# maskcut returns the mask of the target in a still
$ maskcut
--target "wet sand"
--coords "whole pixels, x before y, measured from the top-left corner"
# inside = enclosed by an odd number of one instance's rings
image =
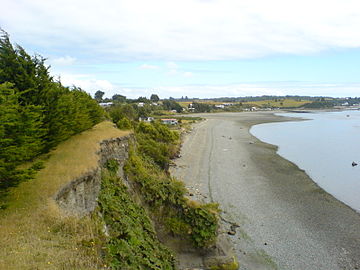
[[[360,269],[360,215],[356,212],[319,188],[303,170],[276,154],[276,147],[259,141],[248,132],[251,125],[268,122],[285,121],[290,119],[273,115],[271,112],[245,112],[236,113],[206,114],[202,115],[206,120],[194,125],[194,130],[184,138],[181,158],[176,160],[176,167],[172,169],[172,174],[184,182],[197,199],[218,202],[223,211],[222,216],[224,220],[241,225],[234,236],[230,236],[243,270],[264,269],[325,270],[350,269]],[[224,221],[225,226],[231,226]]]

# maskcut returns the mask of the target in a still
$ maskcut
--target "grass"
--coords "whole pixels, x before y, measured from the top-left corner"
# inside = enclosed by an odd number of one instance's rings
[[[39,171],[35,179],[21,183],[18,187],[11,189],[8,198],[8,207],[0,212],[0,239],[1,243],[0,256],[0,269],[97,269],[101,266],[106,269],[98,254],[102,251],[97,248],[94,235],[101,229],[101,224],[97,224],[89,217],[80,219],[73,217],[67,217],[63,216],[52,197],[59,189],[73,179],[97,166],[98,158],[96,154],[100,147],[99,142],[106,139],[128,135],[129,131],[121,131],[113,127],[111,122],[102,122],[91,129],[75,136],[60,144],[57,148],[50,152],[50,156],[45,162],[45,168]]]
[[[240,102],[224,102],[220,101],[206,100],[196,100],[192,101],[182,101],[178,102],[182,107],[187,108],[189,104],[193,103],[193,102],[205,104],[212,105],[218,105],[226,103],[230,103],[237,104]]]
[[[244,102],[243,105],[247,105],[263,107],[272,107],[287,108],[291,108],[303,106],[304,104],[311,103],[311,101],[300,100],[300,101],[292,99],[280,99],[276,101],[274,100],[254,101],[248,102]]]

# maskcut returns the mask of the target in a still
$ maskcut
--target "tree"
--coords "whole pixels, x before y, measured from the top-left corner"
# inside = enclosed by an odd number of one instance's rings
[[[194,107],[195,112],[210,112],[212,108],[213,107],[208,104],[202,103],[193,102],[192,105],[193,109]]]
[[[42,139],[46,131],[43,127],[43,118],[41,106],[31,105],[23,106],[19,104],[18,96],[15,92],[11,83],[5,83],[0,85],[0,169],[0,188],[6,186],[10,186],[18,172],[15,168],[22,162],[28,160],[39,154],[43,147],[43,143]]]
[[[150,96],[150,100],[153,102],[158,102],[160,99],[157,94],[153,94]]]
[[[110,116],[113,120],[114,123],[116,123],[120,120],[125,117],[132,121],[137,119],[138,117],[138,115],[136,109],[130,104],[120,104],[111,107],[109,112]]]
[[[112,98],[113,102],[121,103],[125,103],[126,101],[126,96],[121,95],[117,94],[113,95]]]
[[[98,90],[95,94],[94,96],[95,100],[99,103],[103,101],[103,97],[105,93],[105,92]]]
[[[141,96],[137,99],[137,103],[138,102],[148,103],[150,101],[145,97],[141,97]]]
[[[49,74],[49,67],[45,66],[45,58],[38,55],[32,57],[21,47],[12,45],[7,33],[0,30],[0,150],[0,193],[4,183],[16,183],[21,175],[16,167],[21,163],[32,159],[39,154],[47,151],[72,135],[90,128],[102,120],[103,110],[91,96],[79,88],[70,89],[61,85],[60,81],[54,81]]]
[[[179,113],[183,111],[183,109],[180,104],[173,100],[165,100],[164,99],[163,104],[164,109],[169,110],[175,110]]]

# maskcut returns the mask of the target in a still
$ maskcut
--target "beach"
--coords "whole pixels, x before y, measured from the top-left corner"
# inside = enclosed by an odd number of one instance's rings
[[[274,115],[270,112],[243,112],[241,113],[224,113],[196,115],[207,119],[194,125],[192,132],[185,136],[180,157],[176,161],[176,166],[171,169],[173,175],[184,182],[189,190],[189,197],[207,202],[218,202],[222,210],[221,219],[225,228],[235,224],[239,225],[235,235],[229,235],[240,262],[240,269],[278,269],[315,270],[360,269],[360,214],[325,192],[314,183],[305,172],[292,163],[276,154],[276,146],[263,143],[249,133],[249,128],[255,124],[282,121],[293,121],[294,119]]]

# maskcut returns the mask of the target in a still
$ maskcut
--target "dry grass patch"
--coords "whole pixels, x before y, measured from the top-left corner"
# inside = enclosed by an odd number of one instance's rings
[[[88,217],[80,219],[72,217],[63,217],[51,197],[65,184],[97,166],[98,160],[96,153],[100,148],[99,143],[103,140],[128,135],[129,131],[121,131],[113,127],[111,122],[102,122],[91,129],[73,137],[62,143],[50,153],[50,157],[45,161],[45,168],[39,171],[35,179],[22,183],[10,191],[9,200],[7,209],[0,211],[0,239],[1,243],[0,256],[0,269],[98,269],[102,264],[100,258],[95,236],[101,228],[101,224],[96,224]]]
[[[303,100],[300,101],[291,99],[280,99],[276,101],[274,100],[255,101],[247,102],[242,103],[245,105],[248,105],[264,107],[277,107],[282,108],[299,107],[312,102]]]

